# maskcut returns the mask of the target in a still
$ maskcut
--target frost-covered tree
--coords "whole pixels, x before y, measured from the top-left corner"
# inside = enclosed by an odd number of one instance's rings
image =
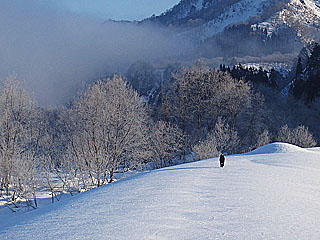
[[[26,199],[24,200],[34,199],[35,206],[37,206],[36,190],[39,178],[37,169],[38,165],[38,155],[42,131],[40,125],[41,120],[38,113],[39,111],[34,102],[20,82],[13,77],[9,77],[2,85],[0,91],[0,124],[1,128],[0,135],[0,174],[1,188],[6,190],[6,194],[11,196],[12,203],[19,199]]]
[[[165,122],[161,120],[151,127],[150,132],[148,143],[149,147],[150,155],[151,159],[155,165],[156,168],[161,168],[169,165],[173,163],[173,159],[182,153],[184,145],[184,137],[181,129],[177,126],[173,124]]]
[[[303,126],[299,126],[293,129],[289,128],[288,125],[284,125],[284,126],[280,128],[278,133],[277,140],[278,141],[289,143],[302,147],[313,147],[317,144],[312,135],[309,131],[307,127]]]
[[[113,182],[115,170],[122,164],[128,165],[128,162],[136,161],[142,157],[141,153],[144,148],[144,136],[146,116],[146,112],[143,103],[136,92],[119,76],[115,76],[112,78],[98,81],[81,94],[79,98],[69,112],[70,131],[72,134],[68,148],[74,163],[79,173],[86,175],[90,178],[92,182],[99,186],[107,182]]]
[[[193,147],[193,151],[197,156],[198,159],[202,159],[211,157],[215,157],[221,153],[226,153],[231,154],[237,151],[239,147],[239,138],[237,132],[230,128],[227,122],[221,118],[219,118],[212,132],[208,135],[206,140],[200,142]]]
[[[216,124],[214,129],[211,134],[211,137],[215,138],[217,145],[217,149],[219,153],[225,153],[231,154],[235,152],[236,152],[237,148],[239,148],[239,138],[237,132],[232,128],[230,128],[229,124],[224,120],[221,118],[219,118]]]
[[[162,111],[165,112],[166,119],[174,122],[180,126],[182,130],[193,135],[196,141],[202,138],[213,129],[218,118],[222,117],[228,121],[232,129],[235,130],[240,113],[244,111],[250,106],[252,94],[251,85],[240,80],[235,79],[227,72],[212,70],[205,66],[202,62],[198,62],[198,64],[189,69],[182,69],[180,73],[174,76],[175,80],[168,88],[164,90],[164,102]]]
[[[217,148],[217,143],[215,138],[211,135],[210,135],[207,140],[201,141],[192,148],[192,150],[196,155],[197,159],[200,160],[215,157],[219,155]]]
[[[262,133],[258,136],[256,144],[251,148],[254,149],[255,149],[265,145],[271,143],[271,140],[269,132],[266,128]]]

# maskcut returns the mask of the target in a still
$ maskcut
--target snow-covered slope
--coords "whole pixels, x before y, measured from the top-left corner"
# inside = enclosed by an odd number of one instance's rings
[[[287,144],[275,143],[256,150],[257,154],[227,156],[226,168],[222,169],[218,167],[218,162],[216,158],[144,173],[74,197],[46,208],[36,210],[20,216],[10,215],[0,221],[0,239],[186,239],[320,239],[319,223],[320,203],[320,149],[303,149]]]
[[[223,31],[229,24],[238,24],[244,22],[250,22],[252,28],[262,28],[267,30],[269,34],[277,31],[281,28],[287,27],[294,30],[304,43],[308,43],[317,36],[320,24],[319,22],[320,16],[320,0],[183,0],[169,11],[156,18],[152,19],[166,25],[182,26],[185,36],[189,36],[196,42],[201,42]]]
[[[297,34],[300,39],[305,43],[311,43],[314,39],[318,40],[319,31],[320,27],[320,6],[318,0],[290,0],[281,10],[277,12],[264,22],[257,24],[261,27],[267,28],[269,32],[275,31],[281,27],[286,26],[293,29]]]
[[[201,42],[213,36],[218,33],[222,32],[228,25],[232,24],[236,24],[247,21],[250,17],[257,16],[261,14],[265,6],[269,4],[270,1],[262,0],[241,0],[236,3],[231,5],[217,17],[209,21],[202,25],[191,30],[186,32],[185,35],[191,35],[194,41]]]
[[[252,151],[252,152],[247,153],[247,155],[263,154],[280,153],[299,152],[306,152],[310,151],[305,149],[291,144],[277,142],[275,143],[268,144]]]

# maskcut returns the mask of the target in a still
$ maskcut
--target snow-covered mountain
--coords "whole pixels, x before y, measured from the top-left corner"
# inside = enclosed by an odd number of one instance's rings
[[[226,156],[226,167],[222,169],[218,167],[218,159],[216,158],[143,173],[76,196],[44,208],[35,210],[22,215],[9,213],[6,216],[0,208],[0,239],[310,239],[319,239],[320,235],[319,223],[320,199],[320,148],[304,149],[285,143],[274,143],[262,147],[248,154],[231,156]]]
[[[175,6],[169,11],[157,17],[147,19],[159,23],[166,25],[176,27],[186,35],[192,37],[195,42],[201,42],[212,37],[216,34],[222,32],[225,28],[231,24],[238,24],[246,22],[250,25],[252,29],[263,29],[267,31],[269,35],[277,31],[282,28],[289,28],[296,32],[297,36],[305,43],[308,43],[319,36],[320,16],[320,0],[182,0],[179,4]]]

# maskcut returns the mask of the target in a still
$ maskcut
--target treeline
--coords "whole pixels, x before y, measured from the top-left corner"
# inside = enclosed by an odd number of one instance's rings
[[[192,68],[184,69],[174,76],[174,80],[163,89],[160,106],[154,110],[158,113],[157,117],[165,121],[174,123],[179,126],[190,140],[189,145],[191,152],[200,152],[199,148],[211,149],[212,153],[205,156],[215,155],[220,152],[233,153],[245,152],[272,141],[286,141],[303,147],[314,146],[316,142],[302,121],[297,121],[295,112],[299,111],[293,107],[298,105],[289,100],[285,100],[276,87],[272,75],[260,69],[254,72],[249,69],[245,69],[240,66],[235,67],[231,70],[222,65],[222,70],[211,70],[200,62]],[[288,128],[287,139],[280,132],[283,126]],[[298,129],[306,132],[306,136],[297,133]],[[253,76],[254,84],[249,77]],[[298,106],[302,110],[306,108]]]
[[[278,88],[281,83],[283,79],[282,75],[276,70],[272,67],[270,71],[265,70],[261,67],[257,69],[253,67],[243,67],[240,63],[239,65],[233,66],[232,69],[229,67],[224,65],[220,65],[220,71],[224,72],[228,72],[234,78],[239,80],[243,80],[247,82],[251,82],[253,84],[264,84],[272,88]]]
[[[192,67],[186,68],[170,64],[161,70],[161,75],[157,74],[157,70],[150,64],[138,62],[132,65],[127,74],[128,80],[146,101],[150,103],[151,114],[154,119],[159,119],[176,124],[183,130],[188,139],[188,148],[192,153],[192,147],[198,142],[208,138],[208,134],[212,132],[219,119],[235,132],[241,141],[233,151],[238,152],[244,152],[256,147],[256,143],[261,141],[260,135],[269,137],[269,141],[284,141],[285,137],[279,137],[280,128],[287,125],[291,132],[287,137],[287,141],[300,146],[309,146],[290,136],[298,132],[299,126],[311,132],[316,142],[320,142],[319,109],[319,102],[317,98],[307,106],[304,102],[295,100],[294,96],[287,86],[286,79],[275,69],[266,70],[261,68],[245,67],[240,64],[232,67],[221,65],[219,70],[211,69],[201,61]],[[149,86],[143,88],[139,86]]]
[[[311,131],[317,143],[320,139],[320,131],[318,121],[319,108],[317,101],[309,107],[293,98],[291,92],[288,96],[283,88],[285,82],[282,75],[274,69],[267,71],[261,68],[257,69],[250,67],[245,68],[240,64],[231,68],[222,64],[219,70],[211,69],[201,62],[190,68],[183,68],[179,70],[171,65],[163,69],[162,79],[157,81],[153,86],[140,92],[140,87],[135,88],[144,98],[150,100],[153,118],[176,124],[183,130],[188,139],[188,148],[191,153],[195,144],[205,141],[218,125],[223,122],[227,131],[231,131],[229,135],[238,136],[239,140],[235,148],[227,147],[227,152],[244,152],[258,146],[257,142],[261,142],[262,136],[268,135],[268,141],[284,141],[285,137],[279,137],[280,128],[287,126],[290,131],[287,141],[300,146],[308,146],[308,144],[303,144],[298,140],[299,136],[291,137],[302,129],[307,132]],[[150,75],[155,79],[156,75],[150,64],[142,64],[140,69],[137,62],[128,75],[128,80],[137,86],[131,76],[138,78],[141,84],[145,81],[149,82]],[[153,98],[147,98],[151,94],[155,94]],[[307,142],[314,146],[314,141]]]

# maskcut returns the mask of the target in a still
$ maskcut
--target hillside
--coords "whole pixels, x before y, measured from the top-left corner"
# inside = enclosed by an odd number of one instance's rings
[[[218,162],[216,158],[178,166],[148,172],[114,183],[55,204],[48,208],[39,209],[20,216],[11,215],[5,216],[6,221],[0,221],[0,239],[162,239],[320,239],[319,223],[320,202],[319,180],[320,166],[320,154],[319,149],[303,149],[287,144],[275,143],[263,147],[250,154],[228,156],[225,169],[218,168]]]
[[[142,22],[151,22],[167,26],[177,31],[183,38],[188,39],[196,46],[200,46],[200,56],[210,58],[220,56],[228,57],[243,56],[261,56],[276,53],[287,54],[289,53],[295,55],[301,50],[302,46],[306,46],[315,41],[319,41],[320,17],[320,5],[318,0],[274,0],[270,1],[262,0],[182,0],[181,2],[168,11],[159,16],[155,16],[145,20]]]
[[[166,25],[173,26],[181,28],[189,34],[193,34],[197,41],[203,41],[222,31],[231,24],[239,24],[247,21],[253,29],[261,28],[267,30],[269,35],[284,27],[292,28],[295,32],[307,42],[306,36],[301,36],[307,32],[306,28],[308,29],[312,28],[319,29],[320,5],[318,0],[274,0],[270,1],[262,0],[230,0],[226,1],[218,0],[182,0],[181,2],[168,11],[157,17],[148,19]]]

